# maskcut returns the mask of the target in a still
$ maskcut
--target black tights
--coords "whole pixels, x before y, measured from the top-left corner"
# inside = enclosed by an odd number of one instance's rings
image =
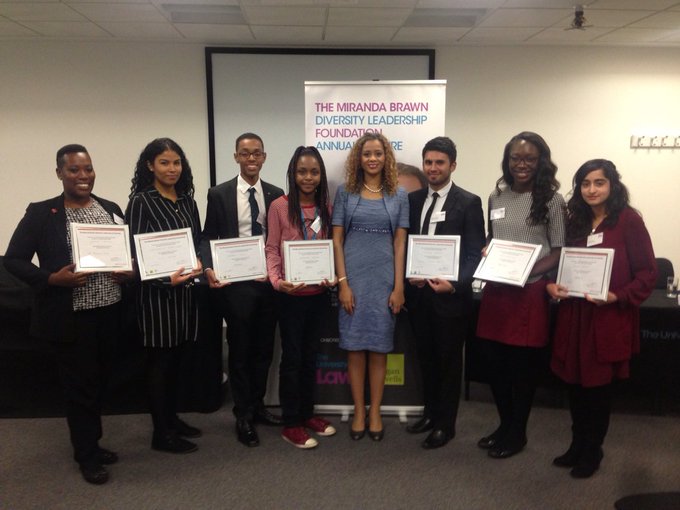
[[[527,381],[517,381],[497,380],[491,383],[491,390],[496,404],[500,419],[499,433],[501,437],[506,438],[508,442],[521,442],[526,440],[526,430],[535,392],[536,387],[535,383]]]
[[[572,425],[573,442],[582,445],[589,445],[595,447],[601,447],[608,430],[611,410],[611,385],[585,388],[579,385],[569,385],[569,402]]]
[[[147,350],[148,355],[147,362],[147,389],[149,406],[155,434],[167,434],[173,427],[173,421],[176,417],[177,395],[177,384],[180,356],[180,348],[151,348]]]

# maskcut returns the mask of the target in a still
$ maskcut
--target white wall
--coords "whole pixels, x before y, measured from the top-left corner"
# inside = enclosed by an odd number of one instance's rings
[[[453,177],[458,184],[482,196],[484,202],[499,175],[503,145],[518,131],[533,130],[544,136],[552,148],[564,194],[568,192],[572,175],[584,160],[603,156],[615,161],[632,195],[633,205],[641,211],[651,233],[657,255],[670,258],[680,274],[680,214],[676,208],[680,194],[680,150],[628,149],[631,133],[680,134],[680,55],[677,49],[587,48],[514,48],[464,47],[437,49],[437,79],[448,79],[447,106],[447,133],[459,146],[458,169]],[[66,143],[82,143],[89,148],[97,173],[96,192],[125,206],[134,162],[146,143],[157,136],[171,136],[186,150],[194,171],[197,201],[202,212],[209,180],[206,93],[203,46],[191,45],[91,42],[2,42],[0,55],[0,158],[6,189],[0,205],[0,253],[6,245],[28,202],[54,196],[62,190],[54,174],[55,150]]]

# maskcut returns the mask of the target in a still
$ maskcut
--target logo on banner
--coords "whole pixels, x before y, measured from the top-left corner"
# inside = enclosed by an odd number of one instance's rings
[[[317,357],[316,384],[323,385],[344,385],[349,384],[349,381],[347,371],[347,362],[343,359],[334,359],[327,354],[319,353]]]
[[[404,354],[387,354],[387,363],[386,370],[385,385],[396,385],[403,386],[405,383]]]

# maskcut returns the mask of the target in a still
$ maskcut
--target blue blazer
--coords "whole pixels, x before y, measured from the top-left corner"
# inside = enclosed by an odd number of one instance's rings
[[[392,233],[394,234],[399,226],[398,224],[401,205],[404,204],[408,207],[408,198],[406,193],[402,188],[398,188],[397,192],[393,195],[383,194],[383,202],[390,218]],[[360,195],[346,191],[344,185],[340,185],[337,191],[334,203],[334,210],[341,200],[345,208],[344,223],[344,229],[346,233],[349,229],[352,218],[359,203]]]
[[[48,279],[51,274],[72,263],[66,235],[66,217],[63,194],[48,200],[29,204],[25,214],[13,234],[4,258],[4,265],[9,272],[32,287],[35,292],[35,298],[31,318],[31,335],[52,341],[67,342],[73,340],[74,323],[71,288],[48,285]],[[116,215],[122,219],[123,213],[117,204],[91,195],[111,216]],[[39,267],[32,263],[32,259],[36,253],[39,258]]]

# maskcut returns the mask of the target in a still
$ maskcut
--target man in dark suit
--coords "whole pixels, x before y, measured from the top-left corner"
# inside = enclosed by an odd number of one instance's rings
[[[205,226],[202,234],[201,251],[205,275],[211,288],[215,288],[220,311],[227,323],[227,338],[229,349],[229,375],[234,403],[233,411],[237,420],[237,437],[240,442],[251,447],[260,445],[254,422],[278,425],[282,423],[281,418],[270,413],[264,406],[263,400],[266,392],[268,372],[272,361],[276,320],[274,291],[268,280],[228,283],[218,281],[214,272],[209,240],[266,235],[266,214],[272,201],[284,194],[283,190],[260,180],[259,175],[266,158],[262,139],[254,133],[244,133],[236,139],[234,158],[240,168],[240,174],[235,178],[209,189]]]
[[[409,433],[431,432],[422,444],[423,448],[430,449],[443,446],[455,436],[455,425],[461,389],[462,359],[463,346],[469,330],[469,317],[472,306],[472,276],[481,257],[481,251],[485,243],[484,219],[480,198],[455,185],[451,180],[451,175],[456,168],[457,149],[452,140],[445,137],[438,137],[427,142],[422,151],[423,169],[428,181],[428,188],[409,193],[410,217],[410,235],[459,235],[461,239],[458,280],[454,282],[438,278],[421,279],[411,278],[407,287],[407,299],[409,314],[415,336],[423,381],[424,397],[424,416],[406,429]]]

